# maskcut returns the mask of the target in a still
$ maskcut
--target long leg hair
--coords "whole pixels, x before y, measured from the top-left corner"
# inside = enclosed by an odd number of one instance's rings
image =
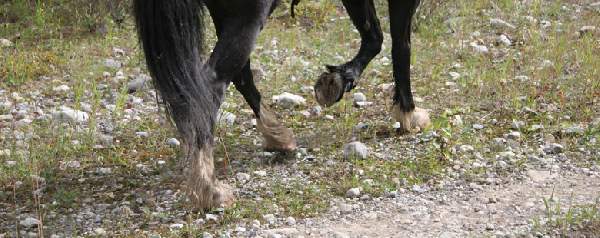
[[[212,127],[218,107],[211,94],[210,83],[215,76],[213,71],[204,65],[201,55],[203,48],[204,29],[203,18],[203,0],[134,0],[134,13],[140,40],[146,57],[147,65],[155,86],[158,90],[174,122],[188,149],[188,156],[196,152],[197,148],[212,142]]]

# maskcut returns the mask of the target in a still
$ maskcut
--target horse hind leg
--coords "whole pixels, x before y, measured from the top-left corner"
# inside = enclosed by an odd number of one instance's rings
[[[240,92],[252,109],[257,119],[257,128],[262,134],[264,138],[263,146],[266,151],[273,151],[286,152],[293,151],[296,147],[296,143],[293,132],[282,124],[277,118],[275,114],[271,111],[266,103],[262,102],[260,93],[257,89],[254,83],[250,65],[250,61],[248,61],[238,76],[233,81],[236,89]]]
[[[383,41],[383,34],[377,17],[375,8],[372,0],[359,1],[349,0],[343,0],[343,3],[353,23],[359,32],[361,37],[361,45],[358,54],[350,61],[344,64],[337,66],[327,66],[328,71],[322,74],[315,85],[315,97],[320,104],[327,107],[333,105],[341,99],[344,93],[350,91],[355,87],[360,76],[371,60],[380,52]]]

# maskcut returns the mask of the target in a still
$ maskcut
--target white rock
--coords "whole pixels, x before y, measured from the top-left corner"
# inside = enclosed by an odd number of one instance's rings
[[[217,222],[219,218],[218,215],[210,214],[211,213],[205,215],[205,220],[208,222]]]
[[[112,169],[110,168],[98,168],[97,171],[97,173],[103,175],[107,175],[112,173]]]
[[[474,42],[473,41],[470,45],[472,48],[476,53],[485,54],[489,53],[489,49],[485,46],[484,45],[480,45]]]
[[[4,48],[11,47],[14,45],[10,40],[2,38],[1,40],[0,38],[0,46]]]
[[[526,82],[530,80],[531,79],[527,76],[523,75],[518,75],[520,76],[516,76],[515,79],[516,80],[522,82]]]
[[[289,217],[287,218],[286,219],[286,224],[292,226],[296,224],[296,219],[293,217]]]
[[[506,138],[514,140],[517,140],[521,138],[521,133],[517,131],[512,131],[506,135]]]
[[[235,123],[236,117],[237,119],[236,115],[230,112],[224,111],[220,111],[217,116],[217,120],[218,124],[225,126],[225,125],[230,126],[234,125]]]
[[[272,97],[273,101],[274,102],[281,107],[284,108],[290,109],[296,106],[303,105],[307,104],[306,103],[306,99],[305,99],[301,96],[292,94],[287,92],[282,93],[282,94],[275,96]]]
[[[490,18],[490,24],[494,27],[499,28],[503,28],[516,29],[516,26],[513,25],[501,19],[496,18],[492,18],[491,20]]]
[[[505,35],[503,33],[502,35],[498,36],[496,40],[498,43],[506,46],[510,46],[512,45],[512,41]]]
[[[122,67],[122,63],[116,60],[112,59],[107,59],[104,61],[104,65],[107,67],[112,68],[120,68]]]
[[[88,113],[81,111],[72,109],[68,107],[63,106],[58,110],[52,113],[52,118],[53,116],[54,120],[66,122],[83,123],[88,121],[89,117]]]
[[[253,174],[260,177],[264,177],[267,176],[267,172],[263,170],[258,170],[260,171],[256,171],[252,172],[255,173]]]
[[[174,230],[178,229],[182,229],[184,226],[185,225],[178,223],[174,223],[176,224],[171,224],[169,227],[169,228]]]
[[[297,236],[299,232],[296,228],[280,228],[276,229],[266,230],[265,233],[269,238],[282,237],[297,237]]]
[[[352,142],[345,145],[343,149],[343,152],[344,158],[348,159],[351,158],[365,159],[369,156],[369,151],[366,145],[360,142],[356,141],[357,142]]]
[[[367,98],[363,93],[358,92],[353,94],[353,99],[355,104],[359,102],[366,102]]]
[[[151,81],[151,77],[147,75],[143,74],[140,74],[134,79],[129,82],[128,83],[128,89],[129,93],[132,93],[141,90],[146,87],[149,81]]]
[[[238,182],[244,183],[250,180],[251,178],[251,176],[249,174],[240,172],[236,174],[236,178]]]
[[[360,188],[353,188],[349,189],[346,193],[346,197],[351,198],[358,198],[360,196],[361,192],[360,193]]]
[[[176,147],[180,146],[180,144],[179,140],[178,140],[175,138],[170,138],[168,139],[167,139],[166,143],[171,146],[175,146]]]
[[[275,224],[276,220],[276,219],[275,215],[271,214],[265,214],[267,215],[263,215],[263,219],[269,224]]]
[[[563,152],[564,151],[564,147],[560,144],[554,143],[550,143],[544,146],[543,147],[543,151],[548,154],[558,154]]]
[[[101,228],[97,228],[95,229],[94,230],[94,234],[98,236],[103,236],[107,235],[107,233],[105,229]]]
[[[23,220],[19,222],[20,225],[28,228],[35,227],[41,224],[41,221],[35,218],[32,217],[28,217]]]
[[[149,137],[149,133],[147,132],[140,131],[135,133],[137,137],[140,137],[145,138]]]
[[[596,27],[594,26],[584,26],[582,27],[581,27],[578,33],[581,35],[594,32],[595,30],[596,32]]]
[[[59,93],[64,93],[70,91],[70,87],[67,85],[63,85],[65,84],[58,86],[53,88],[53,91]]]
[[[459,73],[455,72],[451,71],[453,72],[449,72],[449,75],[452,80],[456,80],[456,79],[460,78],[461,75]]]

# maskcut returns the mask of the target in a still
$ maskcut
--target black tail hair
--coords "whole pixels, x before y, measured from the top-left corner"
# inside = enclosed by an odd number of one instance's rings
[[[213,71],[207,66],[205,66],[201,57],[204,34],[203,13],[203,5],[202,0],[134,0],[134,13],[140,40],[146,57],[147,64],[155,86],[159,91],[165,105],[186,145],[190,154],[206,143],[212,143],[212,132],[218,105],[214,100],[209,85],[215,76]]]

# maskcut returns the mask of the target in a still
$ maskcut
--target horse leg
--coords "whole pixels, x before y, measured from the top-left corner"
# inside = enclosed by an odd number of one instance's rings
[[[401,130],[408,132],[418,131],[430,125],[430,119],[427,111],[423,109],[415,107],[411,90],[410,77],[411,39],[411,23],[415,10],[419,3],[419,0],[408,0],[402,1],[388,0],[389,8],[390,25],[392,40],[393,73],[395,82],[395,93],[394,93],[392,113],[394,117],[401,125]]]
[[[345,92],[352,90],[357,84],[358,79],[371,60],[380,52],[383,41],[383,34],[377,17],[375,8],[372,0],[343,0],[343,3],[354,25],[360,33],[361,39],[361,45],[358,54],[350,61],[344,64],[337,66],[327,66],[328,72],[322,74],[317,82],[315,86],[315,95],[318,102],[324,106],[331,106],[340,100]]]
[[[242,95],[253,111],[257,119],[257,128],[262,134],[264,138],[263,146],[266,151],[281,151],[286,152],[295,150],[296,144],[293,132],[278,121],[276,115],[272,113],[267,105],[261,101],[261,95],[254,83],[250,65],[250,61],[248,61],[238,76],[233,81],[236,88]]]

